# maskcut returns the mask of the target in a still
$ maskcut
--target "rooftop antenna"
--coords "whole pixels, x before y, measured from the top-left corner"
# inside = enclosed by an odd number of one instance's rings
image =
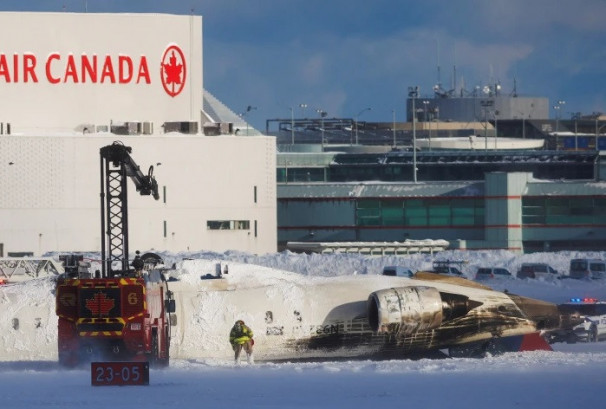
[[[459,97],[463,97],[465,92],[465,81],[464,77],[462,77],[461,86],[459,95],[461,96]]]
[[[439,40],[440,39],[436,38],[436,44],[437,64],[437,84],[438,88],[441,88],[441,79],[440,60],[440,51]]]
[[[456,62],[456,45],[454,45],[453,48],[453,81],[452,88],[454,93],[456,94],[457,84]]]

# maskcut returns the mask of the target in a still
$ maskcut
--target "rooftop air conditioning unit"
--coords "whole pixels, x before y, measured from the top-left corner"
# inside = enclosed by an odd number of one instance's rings
[[[112,122],[110,126],[110,132],[114,134],[121,135],[128,135],[128,127],[127,123],[123,122]]]
[[[205,123],[203,129],[205,135],[208,136],[217,136],[221,134],[220,124],[218,123]]]
[[[142,123],[140,122],[127,122],[128,135],[136,135],[141,134],[142,128]]]
[[[172,132],[176,132],[186,134],[198,134],[198,123],[189,121],[183,121],[181,122],[166,122],[163,124],[164,132],[167,133]]]
[[[142,125],[143,125],[142,129],[142,133],[146,135],[150,135],[153,134],[153,123],[151,122],[143,122]]]
[[[142,128],[142,122],[113,122],[111,126],[111,133],[119,135],[136,135],[141,134]]]
[[[11,124],[9,123],[0,123],[0,135],[4,134],[9,135],[11,134]]]
[[[225,135],[228,134],[232,134],[233,132],[233,123],[220,123],[220,126],[221,134]]]

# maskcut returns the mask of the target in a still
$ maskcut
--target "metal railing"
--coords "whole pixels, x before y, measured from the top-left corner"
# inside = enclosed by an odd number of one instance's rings
[[[9,257],[7,258],[0,258],[0,277],[10,282],[19,282],[40,277],[55,276],[63,273],[64,271],[63,265],[58,261],[51,258],[15,258]]]

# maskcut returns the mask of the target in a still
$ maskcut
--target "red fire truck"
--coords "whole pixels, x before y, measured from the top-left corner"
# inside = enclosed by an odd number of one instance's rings
[[[130,266],[128,258],[127,194],[126,185],[127,176],[132,179],[141,195],[152,195],[158,200],[158,188],[151,166],[148,175],[144,175],[130,156],[131,148],[116,142],[101,149],[101,216],[102,234],[101,269],[92,274],[84,266],[82,255],[62,255],[66,273],[57,281],[56,302],[56,312],[58,316],[58,351],[60,365],[74,366],[95,360],[121,360],[148,361],[153,365],[168,365],[171,333],[171,321],[176,322],[172,315],[175,310],[175,301],[160,267],[163,259],[152,253],[136,256]]]

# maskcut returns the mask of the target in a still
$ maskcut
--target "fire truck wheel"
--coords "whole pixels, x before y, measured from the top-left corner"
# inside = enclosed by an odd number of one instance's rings
[[[151,355],[149,360],[151,366],[158,366],[159,356],[158,357],[159,352],[158,339],[157,332],[154,331],[152,335]]]
[[[153,332],[152,337],[151,354],[149,358],[150,366],[158,368],[159,367],[165,367],[169,365],[168,348],[165,352],[164,357],[160,357],[160,350],[158,332]]]
[[[164,353],[163,355],[164,357],[160,359],[160,365],[166,367],[170,366],[169,365],[169,361],[170,343],[169,331],[168,327],[165,327],[164,341],[163,346],[164,344]]]

